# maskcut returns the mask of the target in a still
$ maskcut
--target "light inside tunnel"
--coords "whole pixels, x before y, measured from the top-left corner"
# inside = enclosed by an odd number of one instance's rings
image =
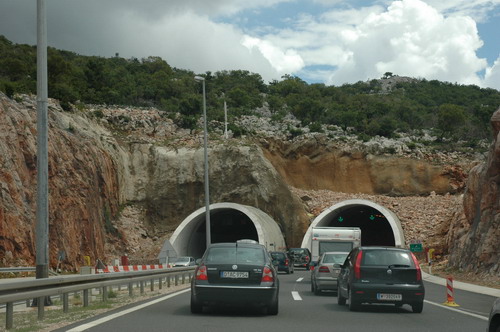
[[[212,243],[230,242],[234,242],[240,239],[250,239],[258,241],[259,239],[256,229],[252,221],[247,215],[240,211],[232,209],[219,210],[211,211],[210,215],[211,235],[211,239]],[[199,216],[204,219],[199,224],[195,231],[191,236],[189,248],[189,255],[195,257],[201,257],[203,254],[206,247],[206,229],[205,214]]]
[[[350,205],[337,209],[328,216],[320,225],[324,227],[361,227],[362,245],[370,245],[393,246],[395,245],[395,236],[389,222],[383,214],[375,208],[365,205]]]

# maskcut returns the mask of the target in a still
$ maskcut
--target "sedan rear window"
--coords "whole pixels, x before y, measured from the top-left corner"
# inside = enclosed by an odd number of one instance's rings
[[[410,267],[413,266],[412,259],[407,252],[391,250],[371,250],[367,251],[363,251],[363,260],[362,265],[368,266],[381,265],[385,266],[396,265],[406,266]]]
[[[263,250],[258,248],[232,247],[228,247],[224,248],[211,248],[208,253],[206,260],[207,263],[216,264],[242,264],[247,263],[260,265],[265,263],[264,254]]]
[[[325,255],[322,262],[325,263],[343,264],[347,256],[347,252],[346,254],[325,254]]]

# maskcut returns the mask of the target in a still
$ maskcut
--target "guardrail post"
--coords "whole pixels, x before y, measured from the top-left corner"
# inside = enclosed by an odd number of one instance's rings
[[[140,281],[140,294],[143,295],[144,293],[144,281]]]
[[[103,302],[107,302],[108,298],[108,288],[107,286],[103,286],[102,289],[102,300]]]
[[[10,302],[6,303],[6,329],[10,329],[13,328],[13,302]]]
[[[41,297],[39,297],[37,302],[38,312],[38,320],[43,320],[44,316],[44,303],[45,297],[43,296]]]
[[[129,296],[132,297],[133,295],[133,283],[131,282],[128,283],[128,288]]]
[[[178,280],[179,278],[177,274],[176,274],[174,279],[175,281],[174,280],[174,285],[177,286],[178,284]]]
[[[171,286],[171,279],[170,275],[166,277],[167,281],[167,288],[170,288]]]
[[[89,291],[88,289],[84,289],[83,292],[83,305],[84,307],[88,307],[89,305]]]
[[[163,277],[160,277],[159,280],[159,289],[161,290],[162,289],[163,281]]]
[[[154,279],[151,279],[150,282],[150,289],[153,293],[154,289]]]
[[[66,293],[63,293],[62,297],[63,303],[63,312],[66,313],[69,311],[69,295],[66,291]]]

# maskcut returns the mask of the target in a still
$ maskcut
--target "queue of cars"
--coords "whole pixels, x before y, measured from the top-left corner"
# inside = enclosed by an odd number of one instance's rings
[[[337,291],[338,305],[344,305],[348,302],[350,311],[358,310],[362,304],[382,303],[395,305],[399,307],[408,303],[416,313],[422,313],[425,293],[420,266],[415,256],[407,249],[392,247],[357,247],[349,252],[323,252],[317,262],[303,259],[309,254],[307,248],[296,248],[287,252],[268,252],[264,246],[253,240],[242,240],[231,243],[216,243],[209,246],[201,259],[197,261],[197,265],[191,285],[191,313],[201,313],[204,306],[222,305],[237,306],[252,306],[262,308],[269,314],[274,315],[278,314],[279,304],[279,286],[278,271],[293,273],[295,266],[311,267],[311,289],[316,295],[325,290]],[[294,259],[300,259],[298,264]]]

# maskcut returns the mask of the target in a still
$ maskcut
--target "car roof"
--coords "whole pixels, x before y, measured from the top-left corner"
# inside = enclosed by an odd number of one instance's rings
[[[249,247],[260,248],[264,248],[264,246],[260,244],[256,243],[240,242],[223,242],[221,243],[212,243],[209,247],[209,248],[218,247],[237,247],[235,246],[242,247]]]
[[[409,249],[397,247],[385,246],[362,246],[358,248],[361,250],[396,250],[405,251],[409,251]]]
[[[330,251],[326,252],[323,252],[323,254],[349,254],[349,252],[341,251]]]

